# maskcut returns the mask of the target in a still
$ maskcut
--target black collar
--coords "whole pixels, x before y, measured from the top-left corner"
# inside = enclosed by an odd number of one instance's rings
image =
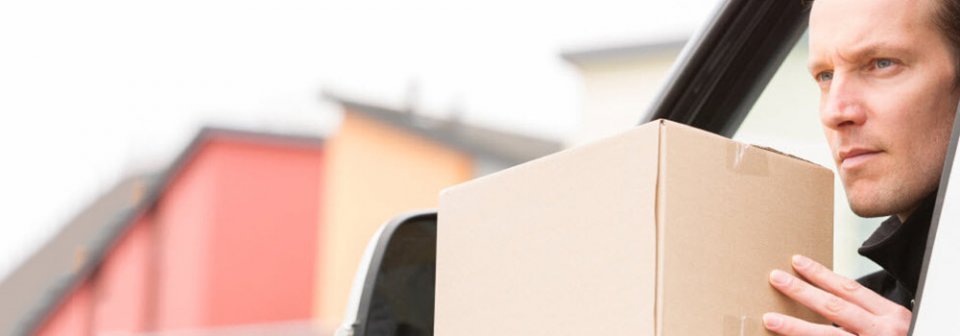
[[[857,252],[862,255],[877,263],[912,294],[916,294],[933,211],[937,195],[935,191],[923,201],[918,207],[907,219],[905,223],[901,223],[897,216],[893,216],[883,222],[880,226],[863,244]]]

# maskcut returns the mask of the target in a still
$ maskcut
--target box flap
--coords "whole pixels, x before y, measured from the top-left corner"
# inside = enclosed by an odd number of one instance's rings
[[[761,149],[765,150],[781,155],[794,159],[811,164],[816,166],[825,168],[825,167],[806,159],[787,153],[773,148],[764,146],[756,145],[751,145]],[[750,146],[749,144],[745,146]]]

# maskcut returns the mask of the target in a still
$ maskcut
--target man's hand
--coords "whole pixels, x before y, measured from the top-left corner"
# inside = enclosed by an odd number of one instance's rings
[[[763,317],[764,327],[781,335],[850,335],[873,336],[901,336],[907,334],[912,316],[911,311],[877,294],[855,281],[836,274],[820,264],[806,257],[795,255],[792,260],[793,267],[808,283],[785,272],[778,270],[771,272],[769,279],[771,285],[789,297],[825,317],[840,327],[812,323],[793,317],[777,313],[766,313]]]

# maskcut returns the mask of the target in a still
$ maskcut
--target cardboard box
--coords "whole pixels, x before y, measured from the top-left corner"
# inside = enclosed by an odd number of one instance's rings
[[[722,335],[767,335],[760,316],[766,311],[779,311],[810,320],[824,322],[820,317],[776,292],[768,283],[768,273],[775,268],[790,270],[790,256],[800,253],[831,266],[832,256],[833,176],[830,170],[796,158],[667,121],[656,121],[595,143],[565,151],[445,190],[441,195],[438,227],[435,332],[439,336],[489,335]]]

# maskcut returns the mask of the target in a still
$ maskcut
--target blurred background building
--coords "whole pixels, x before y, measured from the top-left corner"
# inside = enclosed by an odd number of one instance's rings
[[[378,226],[400,212],[435,207],[440,189],[630,128],[643,116],[691,34],[702,25],[719,1],[623,2],[610,0],[557,3],[551,7],[515,2],[454,3],[435,0],[405,2],[292,0],[267,3],[212,1],[151,4],[105,1],[49,5],[10,3],[0,4],[0,42],[9,52],[0,53],[0,151],[7,162],[0,176],[0,223],[0,334],[89,335],[328,335],[342,317],[352,279],[364,247]],[[834,169],[817,120],[818,91],[806,71],[806,41],[798,43],[734,138],[773,147]],[[835,267],[840,273],[855,277],[876,267],[853,252],[878,222],[850,214],[837,181]]]
[[[686,38],[662,41],[654,39],[639,42],[604,46],[605,47],[568,51],[561,54],[562,58],[577,68],[581,83],[581,100],[580,123],[577,131],[571,140],[573,144],[586,142],[621,132],[638,123],[643,113],[653,101],[667,77],[670,69],[686,42]]]
[[[318,230],[322,228],[320,205],[323,195],[324,150],[319,139],[205,128],[169,168],[158,175],[128,178],[98,199],[1,284],[0,334],[78,335],[89,334],[131,334],[169,330],[193,330],[255,324],[299,322],[312,329],[313,298]]]

